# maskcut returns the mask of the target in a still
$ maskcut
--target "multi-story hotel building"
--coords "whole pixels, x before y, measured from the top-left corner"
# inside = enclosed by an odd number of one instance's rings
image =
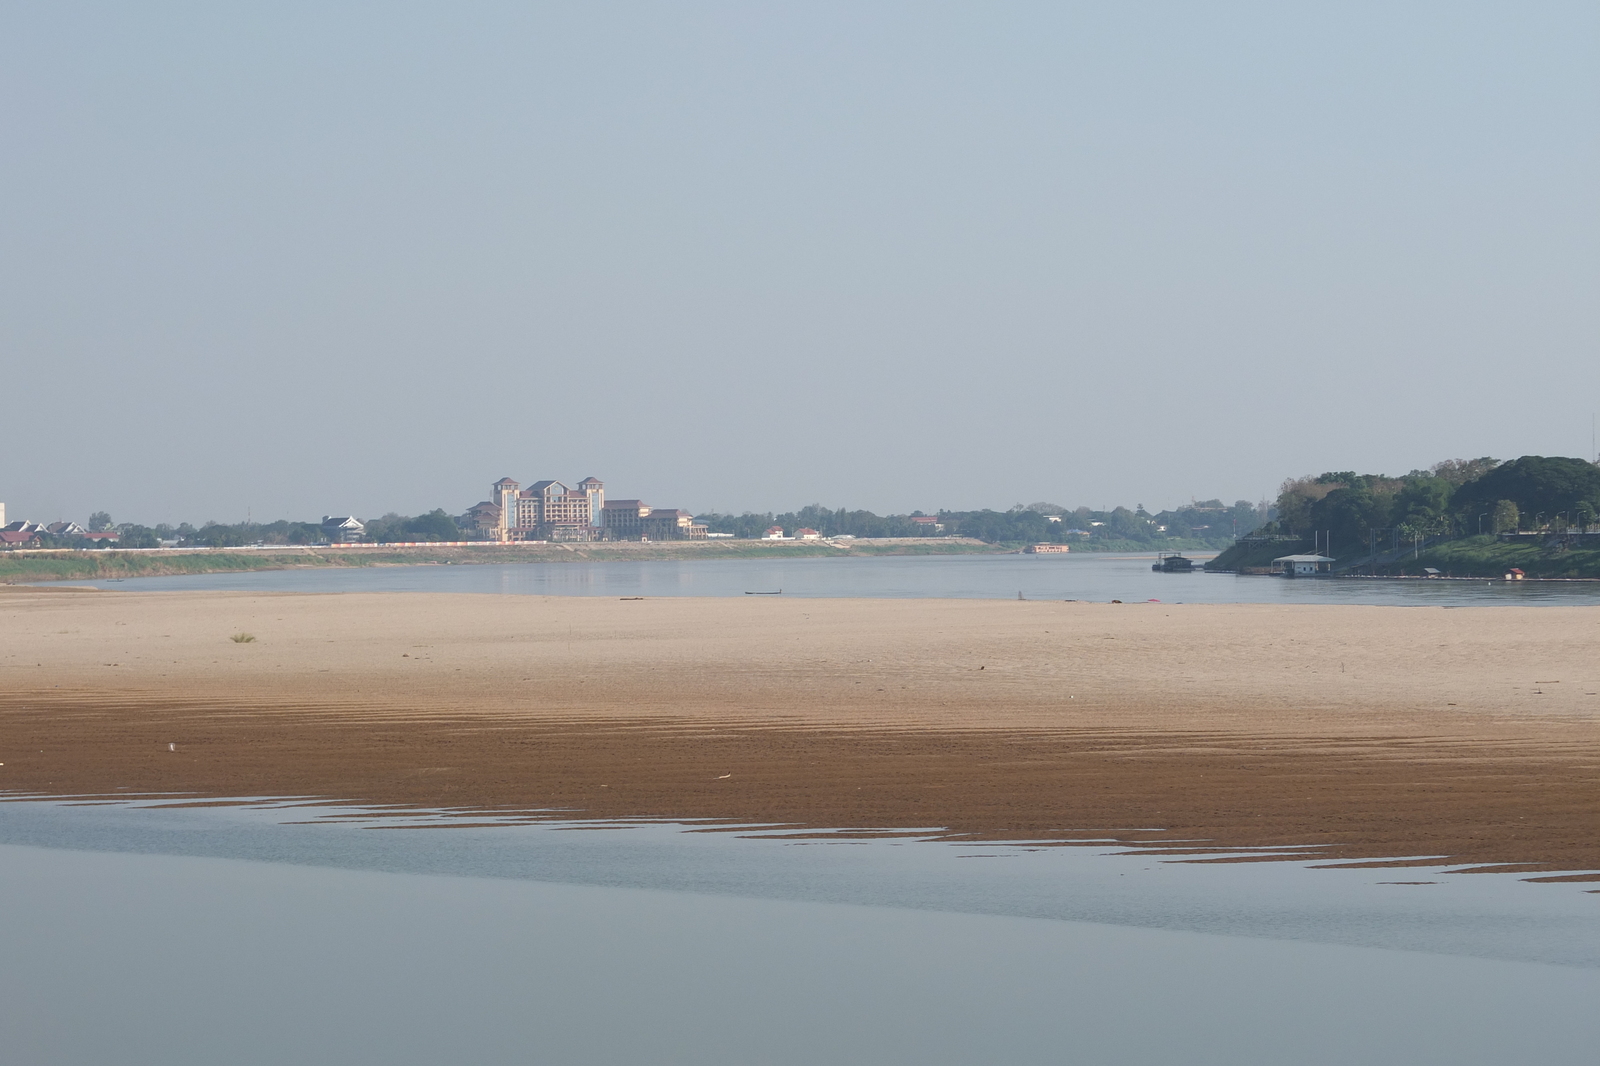
[[[558,481],[542,480],[524,489],[512,478],[503,478],[491,487],[491,499],[477,505],[469,511],[481,531],[495,533],[500,540],[538,540],[583,541],[600,539],[600,521],[604,499],[604,484],[591,476],[572,489]]]
[[[541,480],[524,489],[513,479],[503,478],[491,487],[491,499],[477,504],[468,513],[480,531],[493,534],[502,541],[537,540],[567,541],[704,539],[707,527],[694,523],[692,515],[680,509],[655,509],[636,500],[605,501],[603,482],[589,476],[572,489],[559,481]]]

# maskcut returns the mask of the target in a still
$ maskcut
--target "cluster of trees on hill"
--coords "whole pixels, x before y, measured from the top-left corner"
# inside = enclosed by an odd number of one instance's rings
[[[1215,499],[1152,514],[1143,507],[1110,509],[1068,508],[1047,502],[1018,504],[1006,511],[940,511],[937,515],[940,536],[965,536],[996,544],[1060,543],[1105,550],[1176,546],[1224,546],[1272,518],[1270,506],[1242,500],[1230,507]],[[924,513],[881,516],[866,510],[830,509],[815,504],[787,513],[702,514],[697,516],[712,532],[757,539],[771,526],[781,526],[791,535],[799,528],[813,528],[828,537],[847,535],[866,538],[929,536],[929,525],[912,521]]]
[[[1342,471],[1285,481],[1276,504],[1277,519],[1260,532],[1310,537],[1315,530],[1326,533],[1336,545],[1366,544],[1374,534],[1396,532],[1403,538],[1516,531],[1583,529],[1595,525],[1600,512],[1600,466],[1580,458],[1525,456],[1507,463],[1491,458],[1450,460],[1398,477]]]

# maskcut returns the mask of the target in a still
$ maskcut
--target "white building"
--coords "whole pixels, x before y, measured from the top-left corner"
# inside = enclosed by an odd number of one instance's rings
[[[1285,576],[1296,577],[1330,573],[1334,559],[1320,554],[1296,554],[1277,558],[1273,560],[1274,569],[1278,570]]]

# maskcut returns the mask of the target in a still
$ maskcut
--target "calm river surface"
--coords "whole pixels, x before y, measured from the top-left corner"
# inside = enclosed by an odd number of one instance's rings
[[[1307,870],[1308,863],[1195,864],[1101,847],[954,844],[908,838],[815,840],[766,831],[699,832],[658,824],[438,827],[448,816],[320,808],[279,801],[197,810],[146,799],[124,803],[0,802],[0,1026],[8,1064],[370,1063],[775,1064],[1267,1064],[1589,1062],[1600,1035],[1600,899],[1583,884],[1538,885],[1435,867]]]
[[[619,560],[491,565],[438,565],[269,571],[144,578],[92,583],[102,588],[330,592],[396,591],[609,596],[735,596],[750,592],[777,592],[792,596],[917,598],[925,597],[1059,599],[1231,603],[1334,603],[1457,606],[1481,604],[1600,604],[1600,582],[1518,582],[1340,579],[1289,579],[1221,574],[1162,574],[1151,571],[1152,556],[1081,553],[1056,555],[990,555],[627,561]]]

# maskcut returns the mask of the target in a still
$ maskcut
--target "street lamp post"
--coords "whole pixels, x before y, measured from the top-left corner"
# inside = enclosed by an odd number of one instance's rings
[[[1489,513],[1487,512],[1478,516],[1478,535],[1482,535],[1483,531],[1482,527],[1484,518],[1487,517]]]

